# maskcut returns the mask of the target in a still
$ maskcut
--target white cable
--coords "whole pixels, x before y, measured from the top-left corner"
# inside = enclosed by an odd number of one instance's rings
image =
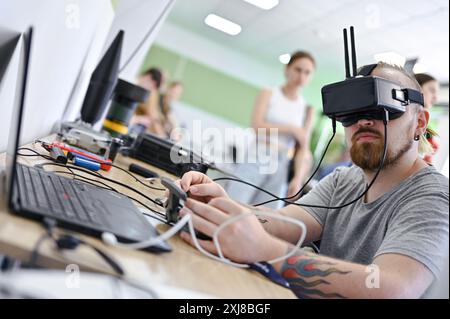
[[[197,237],[195,235],[195,231],[192,219],[188,219],[188,225],[190,233],[194,235],[191,236],[195,246],[200,252],[206,256],[229,265],[234,266],[240,268],[249,268],[248,264],[242,264],[233,262],[228,259],[224,257],[218,239],[219,233],[227,226],[236,221],[252,215],[258,216],[262,216],[271,217],[275,219],[282,220],[298,225],[301,229],[301,234],[297,243],[293,249],[289,252],[283,256],[271,260],[267,263],[275,263],[282,260],[286,259],[293,255],[302,245],[306,237],[307,230],[305,225],[302,221],[289,217],[274,213],[266,212],[253,211],[246,214],[242,214],[232,217],[219,226],[216,230],[213,235],[213,241],[215,245],[218,252],[219,256],[217,256],[207,251],[202,247],[198,241]],[[189,214],[184,216],[191,216]]]
[[[234,266],[242,268],[246,268],[250,267],[246,264],[241,264],[233,262],[223,256],[223,255],[218,238],[220,232],[232,223],[244,218],[248,217],[252,215],[269,217],[280,220],[289,222],[298,225],[301,229],[301,234],[297,243],[291,251],[284,255],[276,258],[267,262],[271,264],[275,263],[279,261],[287,259],[291,256],[300,248],[303,243],[305,239],[307,230],[305,225],[302,221],[289,217],[274,213],[266,212],[252,211],[252,212],[235,216],[227,220],[219,226],[216,230],[213,235],[213,241],[215,245],[219,255],[221,261]]]
[[[168,240],[170,238],[180,231],[189,221],[191,219],[190,215],[186,215],[180,220],[170,229],[162,234],[156,237],[154,237],[144,241],[133,243],[122,243],[118,242],[117,238],[114,234],[107,232],[102,233],[102,240],[107,244],[111,246],[115,246],[123,248],[137,250],[142,249],[160,244],[164,241]]]
[[[160,244],[161,242],[169,239],[177,233],[187,224],[195,247],[203,254],[208,257],[226,264],[240,268],[249,268],[248,264],[242,264],[233,262],[223,256],[222,250],[218,239],[220,232],[232,223],[244,218],[254,215],[255,216],[264,216],[292,223],[298,225],[301,229],[301,234],[297,243],[291,251],[284,255],[267,262],[272,264],[290,257],[301,247],[305,239],[307,230],[305,225],[302,221],[289,217],[274,213],[266,212],[253,211],[249,213],[237,215],[232,217],[227,220],[217,228],[213,235],[213,241],[216,247],[219,257],[205,250],[200,244],[196,236],[191,214],[187,214],[172,227],[172,228],[161,235],[142,242],[132,243],[119,243],[115,235],[111,233],[104,232],[101,237],[105,243],[111,246],[115,246],[127,249],[137,250]]]

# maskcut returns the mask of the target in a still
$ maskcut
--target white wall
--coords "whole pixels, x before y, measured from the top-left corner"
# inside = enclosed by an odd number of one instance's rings
[[[221,45],[206,38],[184,29],[167,20],[162,27],[155,41],[158,45],[216,69],[229,75],[243,80],[258,86],[264,87],[278,85],[283,82],[283,70],[284,66],[281,63],[277,66],[270,67],[251,58],[251,56],[243,54],[232,48]]]
[[[101,37],[96,37],[96,29],[108,30],[114,14],[110,0],[39,0],[0,0],[0,25],[16,31],[22,32],[26,30],[28,26],[33,25],[34,30],[25,109],[24,128],[22,136],[22,142],[31,141],[50,132],[54,124],[62,115],[65,109],[81,67],[86,59],[88,51],[91,45],[98,48],[90,58],[91,62],[97,59],[103,46]],[[7,87],[6,97],[2,97],[2,104],[0,110],[0,118],[5,119],[0,127],[0,151],[4,151],[6,147],[14,91]],[[15,56],[8,72],[8,83],[16,82],[9,79],[16,76],[18,60]],[[103,41],[107,37],[104,33]]]
[[[107,41],[109,44],[121,29],[125,31],[121,62],[121,66],[120,78],[133,82],[138,72],[149,49],[158,35],[160,30],[176,0],[121,0],[116,9],[116,14]],[[149,35],[134,56],[130,63],[124,69],[124,65],[131,56],[142,40],[146,37],[148,32]]]

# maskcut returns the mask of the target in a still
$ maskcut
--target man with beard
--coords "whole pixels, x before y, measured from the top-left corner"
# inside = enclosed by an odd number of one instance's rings
[[[313,208],[290,205],[274,212],[301,220],[307,227],[306,242],[321,240],[320,254],[314,254],[299,248],[289,259],[273,264],[274,268],[286,279],[297,296],[304,298],[417,298],[423,296],[434,280],[440,274],[441,266],[448,254],[448,179],[422,160],[419,150],[424,139],[429,117],[428,111],[419,104],[410,104],[402,116],[387,123],[387,153],[384,166],[375,182],[363,198],[350,205],[340,209]],[[348,168],[338,168],[297,202],[303,204],[328,206],[339,206],[350,202],[362,194],[376,173],[381,162],[384,148],[384,124],[382,120],[361,118],[345,129],[346,139],[354,165]],[[296,225],[270,218],[259,219],[252,214],[222,229],[219,240],[223,255],[230,260],[239,263],[250,263],[273,260],[291,251],[301,235],[301,229]],[[179,215],[192,214],[193,223],[197,230],[211,237],[219,226],[231,217],[252,212],[258,208],[240,204],[230,199],[224,190],[205,175],[197,172],[189,172],[177,183],[191,195]],[[372,75],[400,83],[403,87],[420,91],[420,87],[413,77],[401,68],[381,63],[373,70]],[[199,240],[200,245],[209,252],[218,254],[213,241]],[[183,232],[180,237],[192,244],[193,240],[189,233]]]

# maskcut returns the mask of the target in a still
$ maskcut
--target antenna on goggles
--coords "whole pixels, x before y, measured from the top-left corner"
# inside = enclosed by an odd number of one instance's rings
[[[353,77],[355,77],[357,74],[357,64],[356,51],[354,33],[354,28],[352,25],[350,28],[351,50],[352,54]]]
[[[347,79],[351,77],[350,73],[349,60],[348,44],[347,35],[347,29],[345,28],[343,29],[344,45],[344,49],[345,67],[346,77]]]

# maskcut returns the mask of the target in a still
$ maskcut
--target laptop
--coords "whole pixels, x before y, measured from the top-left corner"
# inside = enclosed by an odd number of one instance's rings
[[[135,206],[129,198],[122,194],[65,177],[44,170],[40,168],[26,166],[17,162],[17,153],[19,144],[26,91],[26,87],[33,31],[31,27],[23,36],[23,46],[21,53],[16,93],[6,156],[5,174],[6,178],[6,199],[10,210],[16,214],[30,219],[41,220],[48,218],[54,219],[59,227],[98,237],[104,232],[109,232],[115,234],[120,242],[137,242],[147,240],[158,235],[157,231]],[[158,245],[146,249],[153,252],[169,252],[171,248],[168,243],[163,242]]]

